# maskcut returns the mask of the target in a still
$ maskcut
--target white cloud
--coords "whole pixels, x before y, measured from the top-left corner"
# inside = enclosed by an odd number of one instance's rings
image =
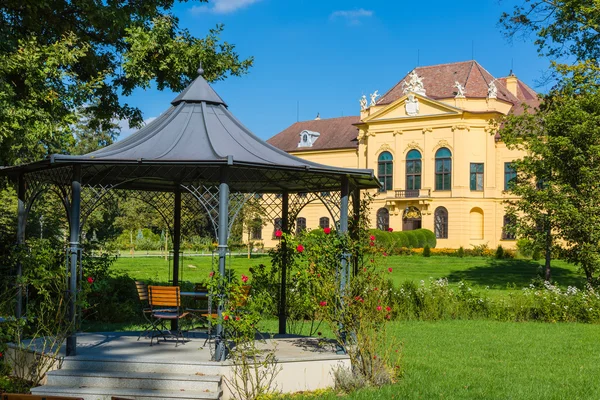
[[[118,120],[114,122],[120,127],[120,134],[117,140],[121,140],[128,137],[129,136],[139,130],[138,128],[130,128],[127,120]],[[144,121],[144,125],[148,125],[151,122],[157,118],[158,117],[150,117],[145,120]]]
[[[211,5],[194,6],[189,10],[193,14],[198,14],[207,12],[211,13],[220,14],[225,14],[232,13],[238,10],[249,6],[263,0],[213,0]]]
[[[361,19],[366,18],[372,17],[375,13],[371,10],[366,10],[361,8],[356,10],[341,10],[335,11],[330,15],[330,19],[334,20],[340,18],[342,18],[346,20],[348,24],[353,25],[358,25],[361,23]]]

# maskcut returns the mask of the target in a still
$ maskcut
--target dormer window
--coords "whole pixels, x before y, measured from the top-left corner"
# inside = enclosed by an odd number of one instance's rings
[[[300,134],[300,140],[298,144],[299,149],[300,148],[305,147],[312,147],[313,145],[319,137],[321,133],[317,132],[305,130],[303,130]]]

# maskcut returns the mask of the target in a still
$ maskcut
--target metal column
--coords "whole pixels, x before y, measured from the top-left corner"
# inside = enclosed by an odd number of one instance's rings
[[[341,185],[340,223],[339,235],[344,235],[348,233],[348,214],[349,192],[349,182],[348,177],[344,176],[342,180]],[[339,274],[340,278],[340,296],[345,296],[346,288],[349,276],[349,272],[348,259],[350,256],[346,247],[343,250]],[[344,325],[340,325],[339,327],[341,335],[341,339],[344,344],[346,341],[346,334]],[[338,344],[336,347],[336,354],[345,354],[346,352],[342,346]]]
[[[348,226],[349,182],[348,177],[343,177],[342,181],[341,190],[340,220],[340,228],[339,232],[342,236],[348,232]],[[344,293],[348,278],[348,259],[350,255],[347,251],[347,249],[344,249],[341,262],[341,266],[340,285],[341,293]]]
[[[21,247],[25,244],[26,213],[25,190],[25,183],[23,175],[19,175],[17,183],[18,211],[17,240],[17,246]],[[19,259],[16,266],[17,283],[17,296],[16,303],[17,301],[15,312],[17,318],[21,317],[23,313],[22,309],[23,305],[23,289],[20,281],[22,276],[22,261]]]
[[[79,241],[80,237],[80,215],[81,193],[81,170],[80,166],[73,166],[72,191],[71,206],[69,218],[70,226],[70,270],[68,274],[68,294],[69,306],[68,319],[71,326],[71,331],[66,341],[66,356],[76,356],[76,342],[77,320],[76,310],[77,290],[78,264],[80,245]]]
[[[354,241],[356,241],[359,239],[360,225],[360,209],[361,207],[360,190],[357,186],[352,190],[353,200],[353,217],[354,221],[353,226],[353,231],[351,232],[351,236]],[[358,272],[359,264],[359,259],[358,254],[353,254],[353,273],[355,276]]]
[[[287,244],[285,238],[281,243],[282,260],[281,269],[280,290],[279,313],[279,334],[286,334],[286,300],[287,290],[286,286],[287,276]],[[283,232],[288,233],[289,227],[289,195],[286,191],[282,196],[282,211],[281,228]]]
[[[219,197],[219,205],[218,246],[218,260],[219,272],[221,279],[225,279],[225,269],[228,244],[229,206],[229,176],[227,167],[222,167],[220,176]],[[223,287],[219,287],[219,298],[217,312],[219,320],[216,331],[216,342],[215,361],[224,361],[227,355],[224,340],[224,331],[222,322],[223,304],[223,299],[225,295]]]
[[[181,242],[181,190],[178,184],[174,192],[174,211],[173,230],[174,228],[173,237],[173,267],[172,286],[178,286],[179,284],[180,242]],[[178,320],[171,320],[171,328],[174,332],[178,330]]]

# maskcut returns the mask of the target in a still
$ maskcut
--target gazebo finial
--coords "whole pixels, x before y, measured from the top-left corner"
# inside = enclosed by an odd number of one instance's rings
[[[198,75],[200,75],[200,76],[204,73],[204,69],[202,67],[202,63],[200,60],[198,71],[197,69]]]

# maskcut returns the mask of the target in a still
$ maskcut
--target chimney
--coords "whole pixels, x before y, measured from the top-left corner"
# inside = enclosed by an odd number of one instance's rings
[[[516,97],[518,97],[517,90],[518,84],[518,80],[512,70],[511,70],[509,75],[506,79],[506,86],[509,91]]]
[[[321,120],[320,115],[320,113],[318,113],[315,119],[316,120]]]

